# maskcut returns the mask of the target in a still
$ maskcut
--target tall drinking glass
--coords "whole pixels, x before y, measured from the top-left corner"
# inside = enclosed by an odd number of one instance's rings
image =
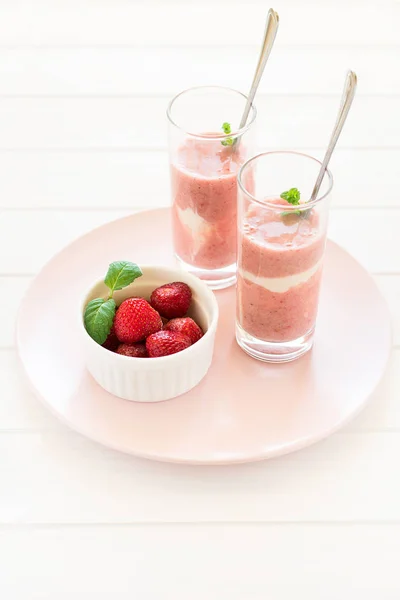
[[[239,123],[247,100],[246,96],[232,89],[220,87],[196,87],[178,94],[170,103],[167,113],[169,124],[169,149],[172,196],[172,216],[174,247],[176,256],[181,266],[208,283],[211,288],[220,289],[233,284],[236,278],[237,191],[237,174],[241,166],[254,152],[254,123],[257,110],[252,106],[245,128],[239,129]]]
[[[238,265],[236,338],[240,346],[252,357],[269,362],[286,362],[300,356],[312,347],[318,308],[319,293],[323,264],[330,198],[333,182],[331,173],[326,171],[317,200],[308,202],[321,165],[314,157],[294,152],[267,152],[253,157],[243,165],[238,176],[239,187],[238,200]],[[279,196],[295,187],[300,191],[300,205],[294,206]]]

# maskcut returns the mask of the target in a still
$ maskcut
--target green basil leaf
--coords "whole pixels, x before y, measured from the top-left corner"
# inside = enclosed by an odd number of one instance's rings
[[[109,268],[104,281],[107,286],[111,290],[111,294],[115,291],[123,288],[131,284],[134,280],[142,275],[141,269],[134,263],[126,261],[117,261],[110,264]]]
[[[100,297],[89,302],[85,309],[84,320],[84,324],[87,332],[98,344],[102,345],[106,340],[112,328],[116,310],[116,302],[112,299],[105,300]]]

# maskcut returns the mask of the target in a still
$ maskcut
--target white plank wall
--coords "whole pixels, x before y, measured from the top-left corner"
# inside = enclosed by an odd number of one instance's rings
[[[331,165],[336,179],[329,236],[350,251],[372,274],[389,305],[393,322],[393,352],[388,369],[365,411],[340,432],[316,446],[276,460],[234,467],[188,467],[147,462],[107,450],[68,430],[43,408],[24,382],[14,347],[14,324],[18,305],[32,278],[57,250],[92,228],[137,210],[169,205],[165,107],[170,97],[184,87],[211,83],[247,90],[253,73],[268,6],[262,1],[210,0],[0,0],[0,426],[0,597],[9,600],[125,599],[257,600],[322,599],[399,600],[398,566],[400,551],[400,220],[399,168],[400,160],[400,2],[360,0],[277,0],[274,6],[282,18],[279,35],[257,98],[259,148],[292,148],[321,157],[334,120],[346,69],[353,68],[360,77],[356,101]]]

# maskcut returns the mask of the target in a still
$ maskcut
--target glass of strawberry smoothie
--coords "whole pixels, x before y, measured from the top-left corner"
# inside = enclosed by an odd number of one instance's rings
[[[238,91],[220,87],[196,87],[178,94],[171,102],[167,111],[169,123],[169,147],[172,199],[172,218],[174,249],[177,258],[182,267],[207,282],[212,289],[221,289],[233,284],[236,279],[237,215],[237,173],[246,160],[254,153],[254,123],[257,110],[252,106],[245,128],[239,129],[239,124],[247,98]]]
[[[326,171],[317,200],[308,202],[321,165],[319,161],[304,154],[283,151],[263,153],[252,158],[243,165],[238,176],[239,189],[238,198],[238,265],[236,338],[242,349],[255,358],[268,362],[285,362],[299,357],[312,347],[317,316],[320,284],[322,274],[330,198],[333,182],[331,173]]]

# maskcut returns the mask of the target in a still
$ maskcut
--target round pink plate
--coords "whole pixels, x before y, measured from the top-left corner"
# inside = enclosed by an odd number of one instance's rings
[[[55,256],[34,280],[21,305],[17,326],[17,341],[20,357],[34,391],[50,410],[72,428],[88,437],[113,449],[156,460],[201,464],[216,464],[254,461],[284,454],[311,444],[329,435],[344,424],[362,408],[383,374],[390,350],[390,324],[387,308],[372,278],[349,254],[332,242],[328,242],[319,316],[314,348],[295,362],[278,365],[261,363],[247,356],[237,345],[234,336],[235,302],[234,288],[216,292],[220,308],[220,318],[212,367],[202,383],[187,394],[168,401],[154,404],[141,404],[116,398],[99,387],[87,372],[82,349],[79,345],[79,306],[85,293],[95,281],[104,276],[110,262],[123,259],[139,263],[173,264],[168,208],[140,213],[112,222],[81,237]]]

